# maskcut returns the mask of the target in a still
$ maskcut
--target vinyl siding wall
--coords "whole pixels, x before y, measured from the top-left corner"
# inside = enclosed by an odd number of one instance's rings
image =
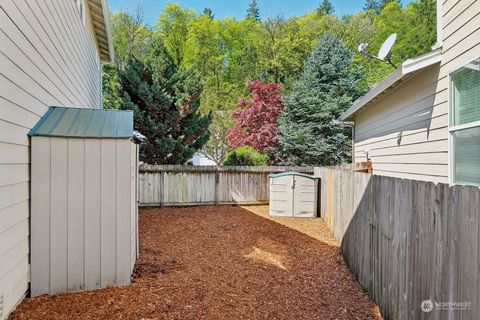
[[[449,74],[470,61],[480,56],[480,1],[476,0],[463,1],[457,0],[443,1],[442,24],[443,33],[442,54],[442,62],[423,70],[383,97],[355,115],[355,162],[366,161],[365,150],[369,151],[375,174],[438,182],[449,182],[448,109],[448,80]]]
[[[30,146],[27,134],[47,110],[48,106],[69,106],[101,108],[101,82],[99,57],[87,5],[84,24],[74,0],[54,0],[50,1],[32,0],[0,0],[0,193],[0,293],[4,302],[2,320],[26,294],[29,278],[28,272],[29,268],[29,152]]]

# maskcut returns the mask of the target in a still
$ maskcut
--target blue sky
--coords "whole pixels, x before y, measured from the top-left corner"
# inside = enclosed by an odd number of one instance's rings
[[[162,10],[165,5],[170,2],[174,2],[190,8],[200,13],[206,7],[212,8],[215,16],[221,18],[231,16],[238,18],[244,17],[247,7],[251,0],[207,0],[203,1],[195,0],[176,0],[172,1],[166,0],[108,0],[112,12],[123,10],[134,12],[139,3],[143,8],[145,20],[149,25],[153,26]],[[296,15],[300,15],[316,8],[321,0],[311,1],[313,0],[257,0],[262,18],[267,17],[275,16],[279,14],[288,17]],[[365,0],[333,0],[332,2],[335,8],[335,14],[340,15],[354,13],[362,9]],[[411,1],[408,0],[401,0],[405,4]]]

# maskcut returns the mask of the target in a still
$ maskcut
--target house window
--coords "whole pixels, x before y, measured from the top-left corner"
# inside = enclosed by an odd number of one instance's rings
[[[480,58],[479,58],[462,67],[450,75],[450,121],[449,126],[451,149],[451,182],[457,184],[480,185]]]

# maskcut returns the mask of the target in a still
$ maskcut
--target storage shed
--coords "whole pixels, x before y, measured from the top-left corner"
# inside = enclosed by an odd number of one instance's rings
[[[269,213],[271,216],[290,217],[299,217],[310,218],[317,217],[318,199],[318,177],[308,175],[296,172],[288,172],[272,175],[270,175],[270,194]]]
[[[138,252],[137,239],[137,202],[136,195],[138,151],[132,140],[133,132],[133,112],[127,111],[51,107],[29,134],[31,138],[31,296],[88,290],[110,286],[129,284]]]

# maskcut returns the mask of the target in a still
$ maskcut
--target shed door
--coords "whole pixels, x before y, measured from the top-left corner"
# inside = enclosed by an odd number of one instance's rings
[[[293,176],[289,175],[290,176],[282,176],[270,179],[270,214],[277,216],[293,216],[293,188],[292,190],[293,183]]]
[[[293,213],[294,217],[315,217],[317,212],[317,179],[312,179],[300,176],[294,176],[294,184],[293,207],[294,208]]]

